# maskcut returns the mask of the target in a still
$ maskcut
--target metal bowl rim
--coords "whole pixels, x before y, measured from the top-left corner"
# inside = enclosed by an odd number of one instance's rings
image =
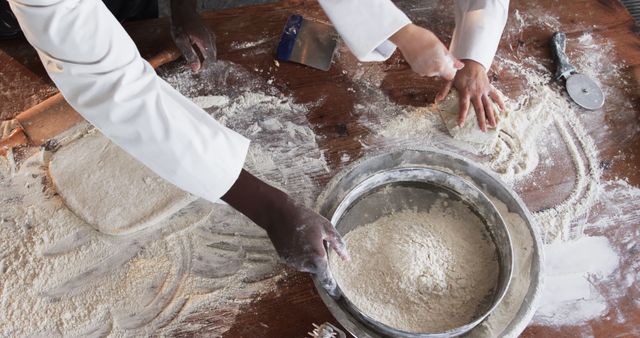
[[[526,295],[500,333],[500,335],[509,337],[519,335],[526,327],[532,318],[540,301],[544,284],[544,254],[542,242],[537,222],[519,195],[493,172],[482,164],[473,162],[467,158],[451,151],[429,147],[422,147],[418,149],[407,148],[403,149],[394,149],[379,152],[352,162],[338,173],[325,185],[325,189],[316,198],[315,210],[326,215],[335,205],[335,199],[345,194],[338,189],[341,183],[347,179],[358,181],[362,175],[357,176],[356,170],[360,165],[385,158],[401,157],[406,153],[410,157],[418,157],[420,162],[411,162],[412,165],[431,168],[441,168],[447,171],[460,172],[470,175],[469,171],[454,167],[434,165],[424,161],[423,157],[434,155],[448,158],[472,169],[481,171],[489,179],[491,184],[498,194],[505,194],[505,199],[488,191],[488,186],[482,186],[482,191],[487,190],[489,194],[508,205],[510,212],[518,213],[524,220],[531,238],[532,250],[532,262],[526,267],[529,272],[529,285]],[[370,337],[377,337],[379,336],[352,320],[351,314],[345,313],[343,309],[337,306],[334,300],[314,278],[314,284],[322,301],[336,319],[350,332],[355,336]],[[405,167],[405,162],[395,163],[393,167]],[[373,174],[377,171],[370,171],[369,175]]]
[[[460,182],[477,195],[476,199],[481,200],[490,205],[491,209],[495,214],[497,223],[506,233],[510,261],[507,265],[508,269],[505,283],[488,309],[484,311],[472,321],[462,325],[454,327],[445,331],[433,332],[411,332],[397,329],[373,319],[359,309],[345,297],[338,286],[340,296],[348,306],[357,311],[356,317],[361,317],[378,329],[382,329],[384,334],[400,335],[404,337],[419,338],[426,337],[459,335],[469,331],[486,319],[501,302],[509,288],[513,273],[513,250],[510,233],[501,215],[493,203],[480,189],[464,178],[436,168],[413,166],[407,166],[378,171],[363,179],[348,191],[334,209],[330,221],[335,227],[354,204],[368,192],[376,188],[390,184],[402,182],[421,182],[435,185],[451,191],[460,197],[465,197],[460,192],[453,190],[453,187],[442,185],[425,179],[420,181],[405,179],[401,177],[390,177],[386,180],[380,180],[376,182],[377,177],[387,174],[394,173],[419,172],[434,172],[447,176]],[[364,185],[368,190],[361,190]],[[465,198],[461,198],[464,202],[468,203]],[[336,301],[337,306],[341,304]],[[351,312],[348,308],[344,310]],[[495,249],[498,250],[498,244]]]

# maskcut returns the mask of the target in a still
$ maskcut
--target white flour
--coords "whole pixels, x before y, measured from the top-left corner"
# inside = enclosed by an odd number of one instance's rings
[[[0,287],[0,336],[84,336],[95,330],[103,335],[145,335],[162,332],[169,334],[175,327],[171,324],[181,321],[205,307],[217,316],[230,319],[244,301],[244,294],[256,294],[272,289],[280,262],[265,233],[229,207],[197,201],[153,226],[128,235],[112,236],[102,234],[70,212],[58,197],[53,196],[46,178],[46,166],[34,156],[13,173],[8,161],[0,158],[0,184],[3,190],[0,212],[0,256],[2,276]],[[217,332],[223,332],[233,323],[227,319]]]
[[[273,96],[257,92],[247,92],[231,101],[228,105],[207,109],[217,120],[228,127],[241,133],[253,141],[246,159],[245,166],[249,171],[279,187],[310,205],[319,188],[312,178],[330,172],[323,153],[318,147],[315,134],[309,126],[304,117],[308,110],[305,106],[294,103],[291,99],[281,96]]]
[[[435,147],[464,154],[487,165],[505,181],[516,186],[529,180],[534,171],[553,170],[555,162],[549,149],[556,148],[566,152],[574,169],[575,185],[565,200],[549,209],[536,214],[542,227],[544,239],[548,242],[558,239],[566,240],[579,237],[584,229],[579,221],[596,201],[601,172],[596,147],[580,121],[574,104],[567,101],[566,95],[547,85],[550,75],[522,68],[519,63],[499,58],[498,65],[526,78],[527,92],[506,102],[509,114],[502,122],[502,128],[495,146],[489,149],[451,138],[433,107],[411,107],[394,104],[380,92],[368,90],[365,85],[361,91],[366,98],[363,104],[356,107],[361,123],[374,131],[374,135],[362,141],[366,147],[387,148],[414,148]],[[537,63],[530,66],[535,69],[542,66]],[[550,127],[556,134],[549,136]]]
[[[232,63],[220,61],[220,69],[214,68],[216,77],[199,80],[202,75],[194,75],[186,71],[168,74],[166,78],[169,83],[208,112],[222,124],[240,133],[252,141],[244,167],[259,177],[299,198],[310,206],[319,189],[313,178],[329,173],[324,153],[318,146],[315,135],[306,118],[309,107],[293,102],[292,98],[286,97],[269,85],[263,90],[262,80],[253,75],[241,67]],[[213,85],[226,86],[226,81],[243,84],[232,89],[230,94],[219,95],[220,88]]]
[[[127,336],[170,335],[197,331],[203,324],[212,335],[220,335],[230,328],[240,307],[274,288],[275,282],[282,277],[282,266],[265,232],[230,207],[198,200],[167,217],[137,227],[136,231],[110,236],[95,230],[96,226],[81,219],[69,210],[55,193],[47,175],[49,151],[42,151],[17,164],[11,155],[0,159],[0,274],[0,336]],[[272,89],[260,90],[264,82],[234,64],[221,62],[208,74],[193,75],[186,69],[165,76],[169,81],[223,122],[254,141],[247,160],[249,170],[291,193],[303,202],[310,200],[318,188],[310,177],[326,174],[326,163],[305,118],[307,108]],[[83,125],[57,138],[61,150],[87,133],[87,126]],[[229,80],[242,83],[224,96],[213,91],[212,82],[223,88]],[[210,318],[216,318],[217,325],[198,317],[205,310]]]
[[[203,96],[191,97],[191,99],[195,104],[204,109],[208,109],[214,107],[221,107],[225,106],[229,103],[229,99],[227,96],[217,95],[210,96]]]
[[[496,65],[503,70],[525,77],[528,86],[516,101],[523,102],[528,98],[542,97],[548,115],[539,116],[553,121],[550,129],[541,128],[545,136],[534,139],[539,159],[535,169],[537,177],[544,177],[545,173],[567,167],[563,158],[569,158],[574,170],[568,174],[574,178],[573,188],[562,202],[535,214],[546,241],[552,243],[546,247],[547,278],[540,309],[534,321],[540,325],[579,326],[590,332],[589,320],[603,318],[620,323],[629,323],[624,308],[630,295],[638,293],[639,254],[637,248],[638,228],[640,217],[636,203],[640,198],[640,190],[620,180],[604,181],[598,152],[592,136],[606,132],[606,128],[587,131],[583,125],[587,120],[598,126],[602,113],[581,112],[562,92],[560,87],[548,86],[551,81],[549,70],[534,58],[520,54],[515,48],[516,61],[498,58]],[[573,51],[568,56],[579,72],[586,74],[601,85],[607,101],[633,111],[633,103],[612,88],[626,84],[623,74],[624,64],[609,61],[615,49],[610,40],[594,33],[585,33],[577,39],[567,41]],[[559,29],[558,20],[532,11],[524,15],[516,14],[520,19],[516,30],[508,30],[507,34],[521,34],[522,30],[540,26],[536,23],[544,23],[552,32]],[[633,135],[638,129],[630,123],[624,130],[618,131],[623,135]],[[626,112],[606,111],[607,119],[614,120]],[[628,262],[625,266],[620,264],[622,257]],[[540,129],[532,128],[535,134]]]
[[[502,130],[495,146],[484,154],[483,148],[451,138],[436,113],[430,108],[393,107],[389,102],[384,103],[388,108],[381,112],[384,122],[371,123],[362,121],[372,128],[377,128],[378,137],[366,140],[365,145],[370,146],[382,144],[386,147],[419,149],[428,146],[436,147],[464,154],[485,163],[505,181],[513,185],[528,179],[535,170],[553,170],[553,156],[547,153],[541,157],[540,152],[551,146],[539,140],[549,140],[549,136],[544,136],[552,125],[559,133],[559,142],[564,143],[574,167],[576,183],[570,195],[562,202],[554,207],[536,214],[543,229],[543,235],[546,241],[576,238],[580,236],[583,230],[579,219],[586,215],[591,206],[596,202],[597,188],[601,176],[595,143],[588,135],[566,98],[535,79],[531,85],[531,90],[537,92],[535,96],[523,96],[509,103],[510,115],[503,120]],[[371,106],[363,106],[363,111],[370,111],[377,108],[374,100]]]
[[[608,278],[618,268],[619,258],[606,237],[584,237],[575,241],[553,244],[545,247],[547,276],[545,288],[539,309],[533,321],[540,324],[569,325],[582,322],[605,315],[608,308],[607,301],[592,283]]]
[[[360,123],[372,131],[372,136],[364,137],[361,141],[363,148],[380,152],[396,149],[434,147],[462,154],[486,165],[517,191],[526,185],[528,191],[537,189],[543,195],[542,186],[558,184],[554,182],[546,182],[546,177],[562,168],[570,189],[559,196],[554,196],[554,203],[534,213],[545,243],[559,243],[578,240],[590,231],[614,233],[617,243],[628,243],[615,247],[617,256],[635,257],[633,234],[623,237],[621,233],[638,234],[636,229],[616,230],[621,224],[638,224],[640,220],[635,205],[640,197],[635,191],[639,190],[627,184],[603,180],[602,163],[593,137],[608,133],[607,128],[587,130],[584,125],[598,125],[603,118],[603,113],[587,113],[578,108],[568,97],[560,85],[555,85],[549,68],[536,57],[523,53],[519,46],[513,44],[508,58],[499,54],[494,64],[496,70],[524,80],[522,91],[515,91],[519,95],[508,97],[507,104],[510,115],[495,147],[487,151],[457,141],[448,136],[445,127],[430,107],[410,107],[393,102],[379,90],[371,90],[371,83],[356,84],[360,104],[355,106]],[[607,111],[607,119],[614,121],[635,108],[631,100],[613,89],[626,81],[624,64],[607,61],[616,49],[605,37],[594,32],[584,34],[569,42],[572,51],[569,56],[579,71],[588,75],[601,84],[608,102],[624,108],[627,112]],[[621,322],[625,316],[622,310],[617,310],[616,304],[622,304],[625,297],[639,291],[633,282],[613,282],[615,281],[636,281],[638,264],[595,280],[597,292],[592,292],[582,302],[595,301],[609,313],[614,313]],[[524,30],[533,29],[559,30],[559,20],[532,4],[532,11],[515,13],[515,22],[510,25],[505,33],[511,41],[517,41]],[[566,321],[578,326],[602,313],[573,308],[574,317]],[[637,123],[626,123],[620,135],[633,135],[638,133]],[[517,309],[503,313],[502,321],[512,319]],[[485,337],[495,337],[501,330],[493,329]],[[554,322],[547,317],[546,324],[561,325],[561,320]],[[597,274],[599,267],[593,271],[584,270],[584,275]],[[490,326],[504,325],[497,319]],[[610,209],[603,213],[600,204]],[[621,154],[614,159],[625,160]]]
[[[232,42],[230,46],[232,50],[246,49],[253,48],[257,46],[265,43],[273,39],[271,38],[265,38],[255,41],[242,41],[244,42],[236,41]]]
[[[48,152],[41,152],[23,163],[16,163],[11,152],[0,164],[0,336],[82,336],[171,334],[190,327],[191,319],[204,309],[221,319],[213,331],[218,335],[228,330],[239,307],[271,287],[279,270],[277,258],[265,233],[230,208],[198,202],[134,236],[118,237],[103,236],[68,210],[53,192],[46,173]],[[537,321],[552,325],[577,325],[608,312],[614,322],[626,321],[621,305],[638,292],[638,235],[640,190],[621,180],[603,181],[593,135],[596,131],[584,129],[584,121],[601,115],[582,114],[552,82],[549,70],[539,59],[523,53],[519,45],[512,45],[510,59],[498,56],[495,68],[526,80],[523,94],[509,99],[512,118],[495,148],[485,152],[449,137],[439,117],[429,108],[408,107],[391,101],[380,89],[385,76],[383,64],[345,64],[345,75],[353,78],[358,123],[371,130],[371,136],[360,139],[365,153],[432,146],[461,153],[489,166],[515,189],[558,168],[566,170],[572,186],[564,200],[535,214],[546,242],[559,249],[567,241],[588,260],[598,253],[608,258],[571,275],[564,268],[571,255],[551,255],[548,262],[559,268],[553,274],[572,283],[580,292],[555,303],[546,301]],[[324,155],[305,116],[309,108],[292,101],[259,77],[232,63],[220,61],[211,70],[193,76],[189,70],[177,71],[164,67],[158,71],[165,79],[224,123],[255,141],[247,158],[248,169],[308,203],[319,191],[314,179],[329,172]],[[520,218],[496,203],[507,223],[516,228],[509,228],[514,244],[514,279],[501,305],[470,336],[494,337],[503,332],[511,320],[520,307],[528,291],[532,241]],[[608,101],[614,99],[610,84],[624,82],[620,64],[606,62],[616,47],[596,33],[586,33],[577,39],[577,50],[569,55],[578,69],[601,83]],[[558,19],[534,4],[531,11],[515,13],[515,23],[504,33],[516,42],[526,29],[561,29]],[[585,245],[593,242],[582,237],[585,231],[597,238],[595,250],[589,252]],[[268,42],[264,40],[231,44],[236,49]],[[24,88],[11,88],[4,94],[24,96]],[[547,300],[553,301],[560,289],[547,289]],[[77,132],[59,140],[62,146],[77,137]],[[578,296],[586,307],[568,307]],[[630,123],[623,132],[637,133],[638,126]],[[624,255],[631,263],[623,265],[613,257]],[[625,99],[620,106],[633,110],[633,102]],[[351,161],[350,155],[342,154],[341,161]],[[600,237],[611,238],[607,247]],[[617,114],[608,112],[607,118],[615,119]],[[340,64],[350,58],[338,58]],[[606,205],[606,212],[597,209]]]
[[[553,243],[546,248],[547,254],[546,263],[549,275],[541,307],[534,320],[537,324],[554,325],[585,325],[589,320],[606,317],[621,324],[629,320],[625,307],[628,303],[630,294],[635,294],[639,292],[640,251],[638,247],[640,211],[637,206],[640,196],[640,189],[632,186],[621,179],[604,183],[595,209],[606,208],[589,217],[589,225],[586,230],[591,236],[564,243]],[[640,306],[640,302],[634,300],[634,306]]]
[[[364,313],[376,320],[395,328],[412,332],[442,332],[472,321],[485,307],[497,283],[498,267],[495,245],[488,239],[482,220],[462,205],[455,207],[450,206],[436,205],[428,212],[402,211],[379,219],[372,223],[354,229],[344,237],[351,254],[351,262],[342,261],[332,252],[330,259],[331,269],[342,291],[351,302]]]

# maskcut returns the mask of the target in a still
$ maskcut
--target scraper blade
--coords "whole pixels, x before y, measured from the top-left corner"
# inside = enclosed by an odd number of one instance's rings
[[[281,61],[288,61],[303,64],[313,68],[326,71],[330,68],[335,50],[337,46],[338,35],[334,27],[328,24],[317,21],[306,19],[299,15],[291,15],[286,23],[277,51],[277,59]]]

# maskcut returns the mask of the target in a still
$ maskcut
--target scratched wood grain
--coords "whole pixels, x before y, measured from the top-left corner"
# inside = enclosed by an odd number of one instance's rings
[[[548,40],[553,32],[552,27],[532,25],[521,31],[511,29],[516,23],[512,13],[549,13],[558,18],[559,26],[573,40],[588,31],[603,37],[616,46],[610,61],[622,67],[622,79],[605,84],[613,89],[602,112],[581,114],[582,121],[597,145],[605,179],[617,177],[626,178],[631,185],[640,186],[640,133],[638,126],[640,119],[640,40],[635,23],[618,1],[602,0],[586,0],[567,2],[547,0],[534,1],[512,0],[510,7],[510,20],[499,49],[499,56],[515,59],[525,56],[535,57],[550,71],[554,70],[549,52]],[[369,153],[358,140],[372,132],[354,115],[359,96],[351,90],[355,84],[350,75],[357,66],[384,72],[381,88],[391,102],[404,105],[423,106],[432,100],[441,83],[413,75],[408,66],[397,54],[381,65],[361,65],[345,50],[341,48],[337,61],[327,73],[292,64],[281,63],[275,72],[255,72],[257,76],[274,79],[273,85],[285,94],[293,96],[298,103],[322,102],[312,106],[306,117],[317,135],[320,148],[324,151],[331,172],[314,176],[315,180],[320,187],[345,166],[340,159],[345,152],[353,161]],[[315,1],[289,0],[273,4],[254,6],[204,13],[205,21],[216,34],[219,58],[242,65],[249,69],[267,69],[273,65],[273,55],[281,30],[288,15],[295,13],[326,20]],[[291,271],[286,278],[280,282],[277,289],[244,307],[224,337],[302,337],[311,329],[311,323],[336,322],[318,297],[308,276]],[[56,92],[39,63],[35,54],[22,39],[0,42],[0,119],[8,119]],[[522,337],[575,337],[590,334],[599,337],[628,337],[640,335],[640,310],[635,302],[640,295],[630,294],[620,305],[627,316],[622,321],[610,316],[593,320],[579,327],[569,326],[561,327],[531,326],[523,333]],[[569,194],[574,183],[571,175],[557,170],[544,177],[544,187],[527,184],[518,186],[518,191],[533,212],[555,205]],[[397,1],[414,21],[431,29],[446,42],[450,40],[453,22],[448,0],[420,1]],[[170,43],[167,19],[127,24],[127,28],[145,57],[153,55]],[[214,312],[203,311],[188,318],[186,322],[203,324],[196,332],[187,327],[174,333],[178,336],[206,336],[230,316],[222,310]],[[524,80],[514,73],[494,69],[490,73],[496,84],[507,96],[520,94],[524,89]],[[639,219],[629,219],[619,227],[599,230],[595,234],[607,236],[613,241],[619,238],[622,226],[632,226],[640,223]],[[234,43],[261,40],[262,44],[244,49],[231,47]],[[630,264],[639,255],[630,253],[623,264]]]

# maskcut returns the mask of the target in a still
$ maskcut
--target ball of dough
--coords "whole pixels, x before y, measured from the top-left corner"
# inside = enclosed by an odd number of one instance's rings
[[[493,103],[494,112],[496,112],[497,125],[495,129],[487,127],[487,132],[481,131],[478,124],[474,107],[471,104],[463,127],[458,127],[459,106],[459,96],[456,90],[452,89],[449,95],[442,101],[435,106],[438,111],[451,136],[455,139],[481,146],[482,147],[493,147],[498,139],[498,136],[503,124],[503,120],[508,116],[507,112],[501,111],[497,104]]]

